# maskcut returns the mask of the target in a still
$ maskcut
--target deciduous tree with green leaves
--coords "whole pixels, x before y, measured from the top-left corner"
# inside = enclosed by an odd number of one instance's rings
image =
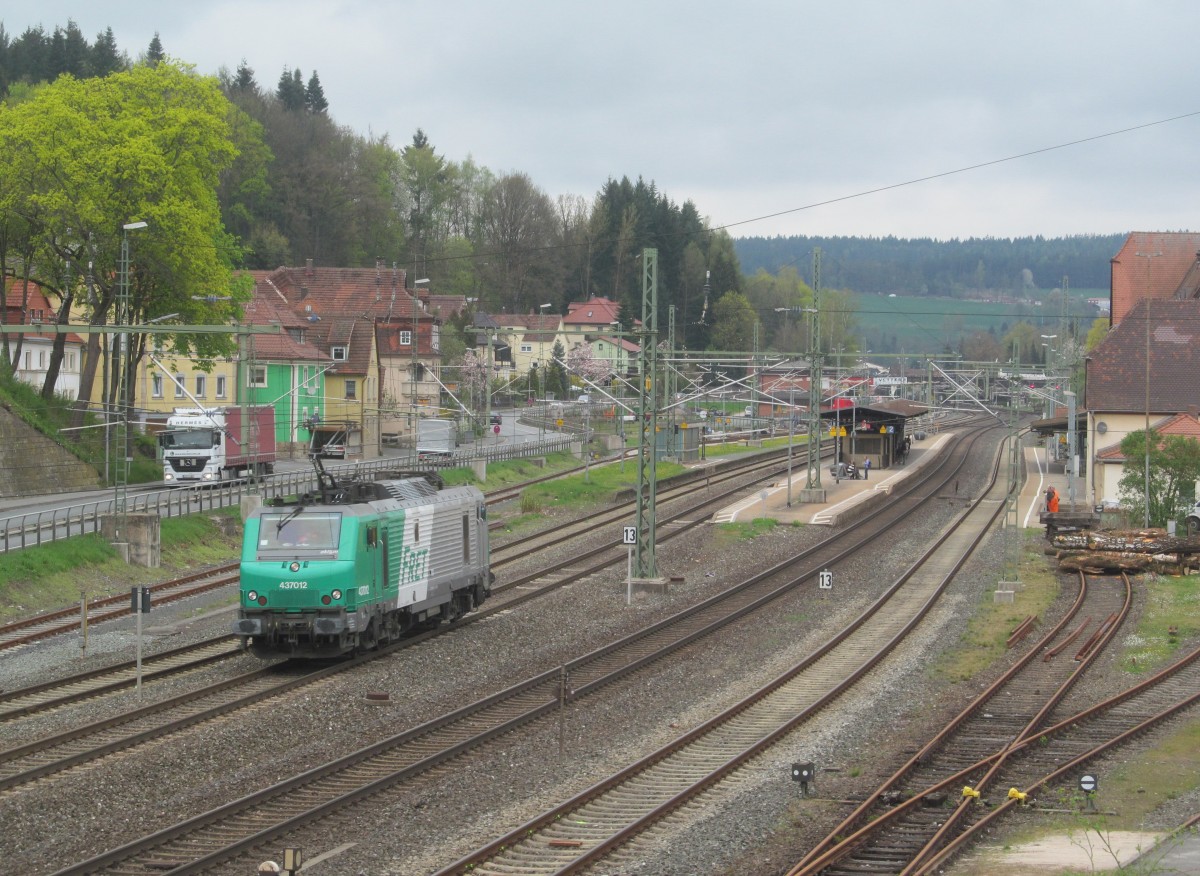
[[[711,335],[712,346],[715,350],[744,352],[751,349],[753,342],[753,329],[757,316],[748,298],[740,292],[726,292],[714,305],[714,325]]]
[[[1161,435],[1150,429],[1149,481],[1147,485],[1145,461],[1146,457],[1147,433],[1144,429],[1130,433],[1119,444],[1126,461],[1118,486],[1122,505],[1134,520],[1144,520],[1149,502],[1149,524],[1155,527],[1165,527],[1169,520],[1182,521],[1195,497],[1195,484],[1200,478],[1200,442],[1191,437],[1179,435]]]
[[[190,67],[168,60],[99,78],[78,80],[65,75],[17,105],[0,105],[0,207],[27,224],[30,236],[38,241],[35,257],[25,266],[28,275],[63,300],[59,319],[68,320],[78,291],[88,290],[84,306],[93,325],[108,322],[120,280],[119,261],[122,238],[129,233],[131,257],[129,322],[137,324],[172,312],[191,323],[224,323],[239,317],[250,289],[233,281],[231,268],[241,254],[222,226],[216,194],[220,174],[236,157],[228,123],[230,107],[213,78],[196,75]],[[182,335],[172,338],[172,349],[211,357],[232,352],[234,341],[226,335]],[[80,394],[83,403],[90,398],[98,344],[93,334]],[[145,221],[148,227],[126,233],[124,224]]]

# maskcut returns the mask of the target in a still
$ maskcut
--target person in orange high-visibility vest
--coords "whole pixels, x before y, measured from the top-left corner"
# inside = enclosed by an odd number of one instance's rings
[[[1047,510],[1051,513],[1057,513],[1059,510],[1059,496],[1055,488],[1051,487],[1049,490],[1049,496],[1047,504]]]

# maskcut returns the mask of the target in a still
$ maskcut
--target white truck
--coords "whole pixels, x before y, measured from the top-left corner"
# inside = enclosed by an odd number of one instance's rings
[[[221,408],[176,408],[158,437],[163,463],[164,482],[169,486],[191,483],[215,483],[236,478],[245,473],[255,475],[271,473],[276,459],[275,423],[274,408],[270,406],[248,406],[245,435],[242,428],[242,408],[237,406]]]
[[[456,444],[456,425],[453,420],[429,418],[418,419],[416,447],[418,461],[440,463],[449,462],[453,457]]]

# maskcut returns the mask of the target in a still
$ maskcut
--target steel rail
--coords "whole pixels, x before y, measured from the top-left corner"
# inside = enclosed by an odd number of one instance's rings
[[[1025,794],[1031,794],[1057,781],[1088,762],[1130,741],[1183,711],[1200,703],[1200,691],[1193,688],[1191,692],[1155,714],[1066,761],[1053,770],[1025,784]],[[1018,799],[1008,798],[998,805],[912,869],[913,876],[925,876],[942,866],[982,832],[1020,803]],[[1098,705],[1047,730],[1041,735],[1052,736],[1079,724],[1083,719],[1097,714],[1103,710]],[[1020,743],[1023,749],[1032,746],[1037,738],[1032,737]],[[1173,666],[1172,677],[1187,666]],[[1189,667],[1195,659],[1194,653],[1184,661]],[[1138,688],[1145,690],[1151,686],[1145,683]],[[1122,695],[1122,701],[1128,699],[1129,695]]]
[[[1012,747],[1012,754],[1044,748],[1048,740],[1076,731],[1088,721],[1100,717],[1113,710],[1172,681],[1181,673],[1195,666],[1200,659],[1199,647],[1152,676],[1082,711],[1057,720],[1053,725],[1027,737]],[[956,788],[980,770],[986,769],[1000,757],[1001,752],[994,752],[976,761],[948,774],[931,784],[913,792],[911,798],[897,806],[904,807],[915,805],[928,796]],[[835,862],[831,859],[815,859],[810,855],[788,872],[787,876],[819,873]],[[1177,708],[1186,708],[1191,702],[1178,703]],[[929,869],[945,861],[942,859],[930,865]],[[854,838],[848,835],[844,841],[851,842]]]
[[[1132,606],[1132,585],[1127,575],[1122,573],[1121,578],[1125,586],[1125,599],[1119,616],[1098,631],[1099,635],[1089,651],[1080,659],[1076,670],[1060,689],[1052,694],[1042,708],[1008,746],[998,752],[998,757],[974,786],[975,790],[982,791],[990,786],[1017,743],[1037,733],[1042,723],[1052,710],[1063,698],[1074,683],[1115,635],[1122,621],[1127,617]],[[901,876],[912,876],[921,866],[922,861],[931,857],[963,819],[972,800],[964,797],[903,872]]]
[[[747,715],[841,645],[851,646],[852,633],[883,609],[956,532],[950,528],[871,607],[826,645],[752,696],[638,762],[437,872],[437,876],[456,874],[500,872],[574,873],[592,864],[713,785],[778,740],[846,690],[874,666],[920,622],[970,553],[963,553],[930,592],[919,595],[917,609],[904,615],[908,622],[897,621],[885,644],[868,656],[856,658],[856,668],[848,674],[840,666],[836,673],[839,680],[798,710],[789,704],[785,711],[789,717],[780,719],[769,732],[753,731],[754,740],[748,744],[734,743],[740,750],[735,755],[695,755],[698,760],[717,758],[721,764],[697,779],[689,779],[690,786],[632,816],[622,828],[601,837],[584,828],[574,831],[570,843],[577,843],[580,848],[554,847],[555,860],[532,870],[533,848],[529,838],[552,827],[561,833],[573,827],[570,815],[633,780],[642,779],[653,785],[659,766],[678,763],[677,754],[705,741],[725,725]],[[985,521],[970,542],[972,548],[977,545],[1004,506],[998,502],[995,509],[980,511]],[[519,845],[524,856],[518,864],[510,860],[491,869],[486,862],[503,852],[510,852]],[[981,496],[959,518],[967,519],[985,501]],[[634,808],[627,795],[614,808],[624,811]],[[1000,458],[998,454],[992,476],[994,484]],[[904,612],[889,611],[889,619]],[[551,848],[538,846],[536,851],[545,852]]]
[[[137,683],[136,661],[125,661],[116,665],[74,674],[65,678],[33,685],[0,694],[0,721],[11,720],[132,687]],[[168,677],[240,654],[240,647],[231,634],[158,653],[143,659],[142,681]]]
[[[195,831],[203,831],[208,820],[219,816],[220,812],[232,813],[235,806],[250,805],[273,796],[286,798],[299,788],[327,773],[352,767],[355,763],[402,741],[401,737],[394,737],[330,765],[236,802],[155,835],[127,845],[62,872],[92,872],[97,868],[109,867],[120,860],[140,853],[139,849],[152,849],[176,836]],[[553,692],[538,708],[494,726],[479,740],[472,742],[458,742],[433,759],[427,758],[411,768],[418,771],[444,759],[451,757],[468,747],[534,718],[557,706],[556,692],[558,673],[556,669],[503,693],[509,696],[523,695],[529,686],[549,682],[553,685]],[[315,807],[310,811],[289,817],[267,830],[274,835],[306,821],[321,817],[326,813],[364,795],[369,795],[387,787],[402,774],[395,774],[376,779],[356,791]],[[238,841],[233,845],[187,864],[180,864],[177,873],[199,872],[216,860],[226,860],[232,854],[261,840],[256,836]],[[634,670],[627,660],[617,659],[623,667],[612,674],[613,679]],[[408,737],[432,728],[435,722],[401,735]],[[455,713],[455,719],[459,721],[471,706]],[[947,475],[937,486],[943,486],[952,475]],[[435,723],[439,726],[449,720],[448,716]],[[489,701],[480,701],[479,707],[489,705]],[[858,548],[849,548],[847,554]],[[680,647],[683,642],[672,647]]]
[[[316,672],[310,667],[300,680],[289,680],[264,685],[259,682],[269,670],[255,670],[158,703],[5,751],[0,751],[0,767],[21,757],[37,760],[37,766],[30,768],[15,767],[6,778],[0,770],[0,790],[76,766],[112,752],[137,745],[149,738],[159,738],[295,688],[305,678],[314,681],[330,673]],[[68,697],[37,697],[37,705],[11,712],[14,717],[65,705],[86,698],[129,687],[134,662],[130,662],[45,683],[10,694],[10,698],[66,687],[75,689]],[[611,558],[504,602],[490,605],[451,626],[425,631],[366,655],[356,661],[339,664],[334,671],[347,670],[363,660],[380,657],[481,620],[547,594],[574,581],[582,579],[616,561]],[[612,550],[608,547],[575,555],[566,563],[557,563],[505,586],[517,586],[545,576],[595,554]],[[154,714],[183,712],[182,716],[159,724],[154,729],[122,734],[116,729],[130,723],[145,725]],[[117,675],[118,682],[92,685],[86,691],[77,690],[87,679]],[[175,665],[172,669],[157,671],[143,677],[148,680],[183,671],[191,666]],[[82,750],[79,744],[88,736],[100,736],[100,742]],[[230,688],[249,685],[251,692],[230,698]],[[701,521],[663,534],[665,542]],[[728,493],[708,499],[706,505],[724,501]],[[66,747],[69,753],[54,759],[53,750]],[[240,650],[232,648],[218,657],[238,655]],[[187,653],[200,645],[166,653]],[[217,658],[209,657],[194,664],[198,666]],[[0,721],[6,716],[0,708]],[[230,635],[218,639],[231,640]]]
[[[912,757],[876,789],[788,872],[788,876],[807,876],[821,872],[847,858],[894,824],[921,807],[924,798],[943,789],[946,785],[941,782],[910,795],[908,799],[876,814],[871,813],[886,795],[908,778],[918,765],[928,765],[936,771],[937,767],[929,763],[935,752],[947,745],[952,736],[957,733],[988,703],[1020,681],[1024,670],[1038,665],[1035,659],[1067,626],[1082,607],[1087,590],[1084,576],[1080,575],[1080,587],[1074,604],[1058,624],[1005,673],[977,696]],[[1037,732],[1050,710],[1062,700],[1099,652],[1095,650],[1088,659],[1073,665],[1071,672],[1045,700],[1038,710],[1000,751],[987,757],[988,764],[999,764],[1006,753]],[[1132,595],[1129,580],[1125,579],[1124,613],[1128,613]],[[957,782],[967,771],[955,771],[952,778]],[[914,830],[907,830],[904,837],[914,840],[917,835]],[[985,786],[987,782],[972,782],[976,791]]]

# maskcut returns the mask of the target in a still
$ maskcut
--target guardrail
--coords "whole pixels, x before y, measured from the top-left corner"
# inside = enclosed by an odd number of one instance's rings
[[[152,513],[168,518],[206,512],[239,505],[243,496],[254,493],[266,500],[299,494],[316,488],[316,474],[312,469],[272,474],[253,484],[242,481],[219,485],[183,486],[127,494],[126,513]],[[113,512],[113,496],[71,506],[0,518],[0,554],[66,538],[99,531],[101,520]],[[399,457],[384,457],[368,461],[324,466],[335,478],[396,469],[423,470],[468,465],[477,460],[492,462],[508,459],[537,457],[570,449],[573,438],[557,436],[551,440],[476,448],[456,452],[451,462],[437,465]]]

